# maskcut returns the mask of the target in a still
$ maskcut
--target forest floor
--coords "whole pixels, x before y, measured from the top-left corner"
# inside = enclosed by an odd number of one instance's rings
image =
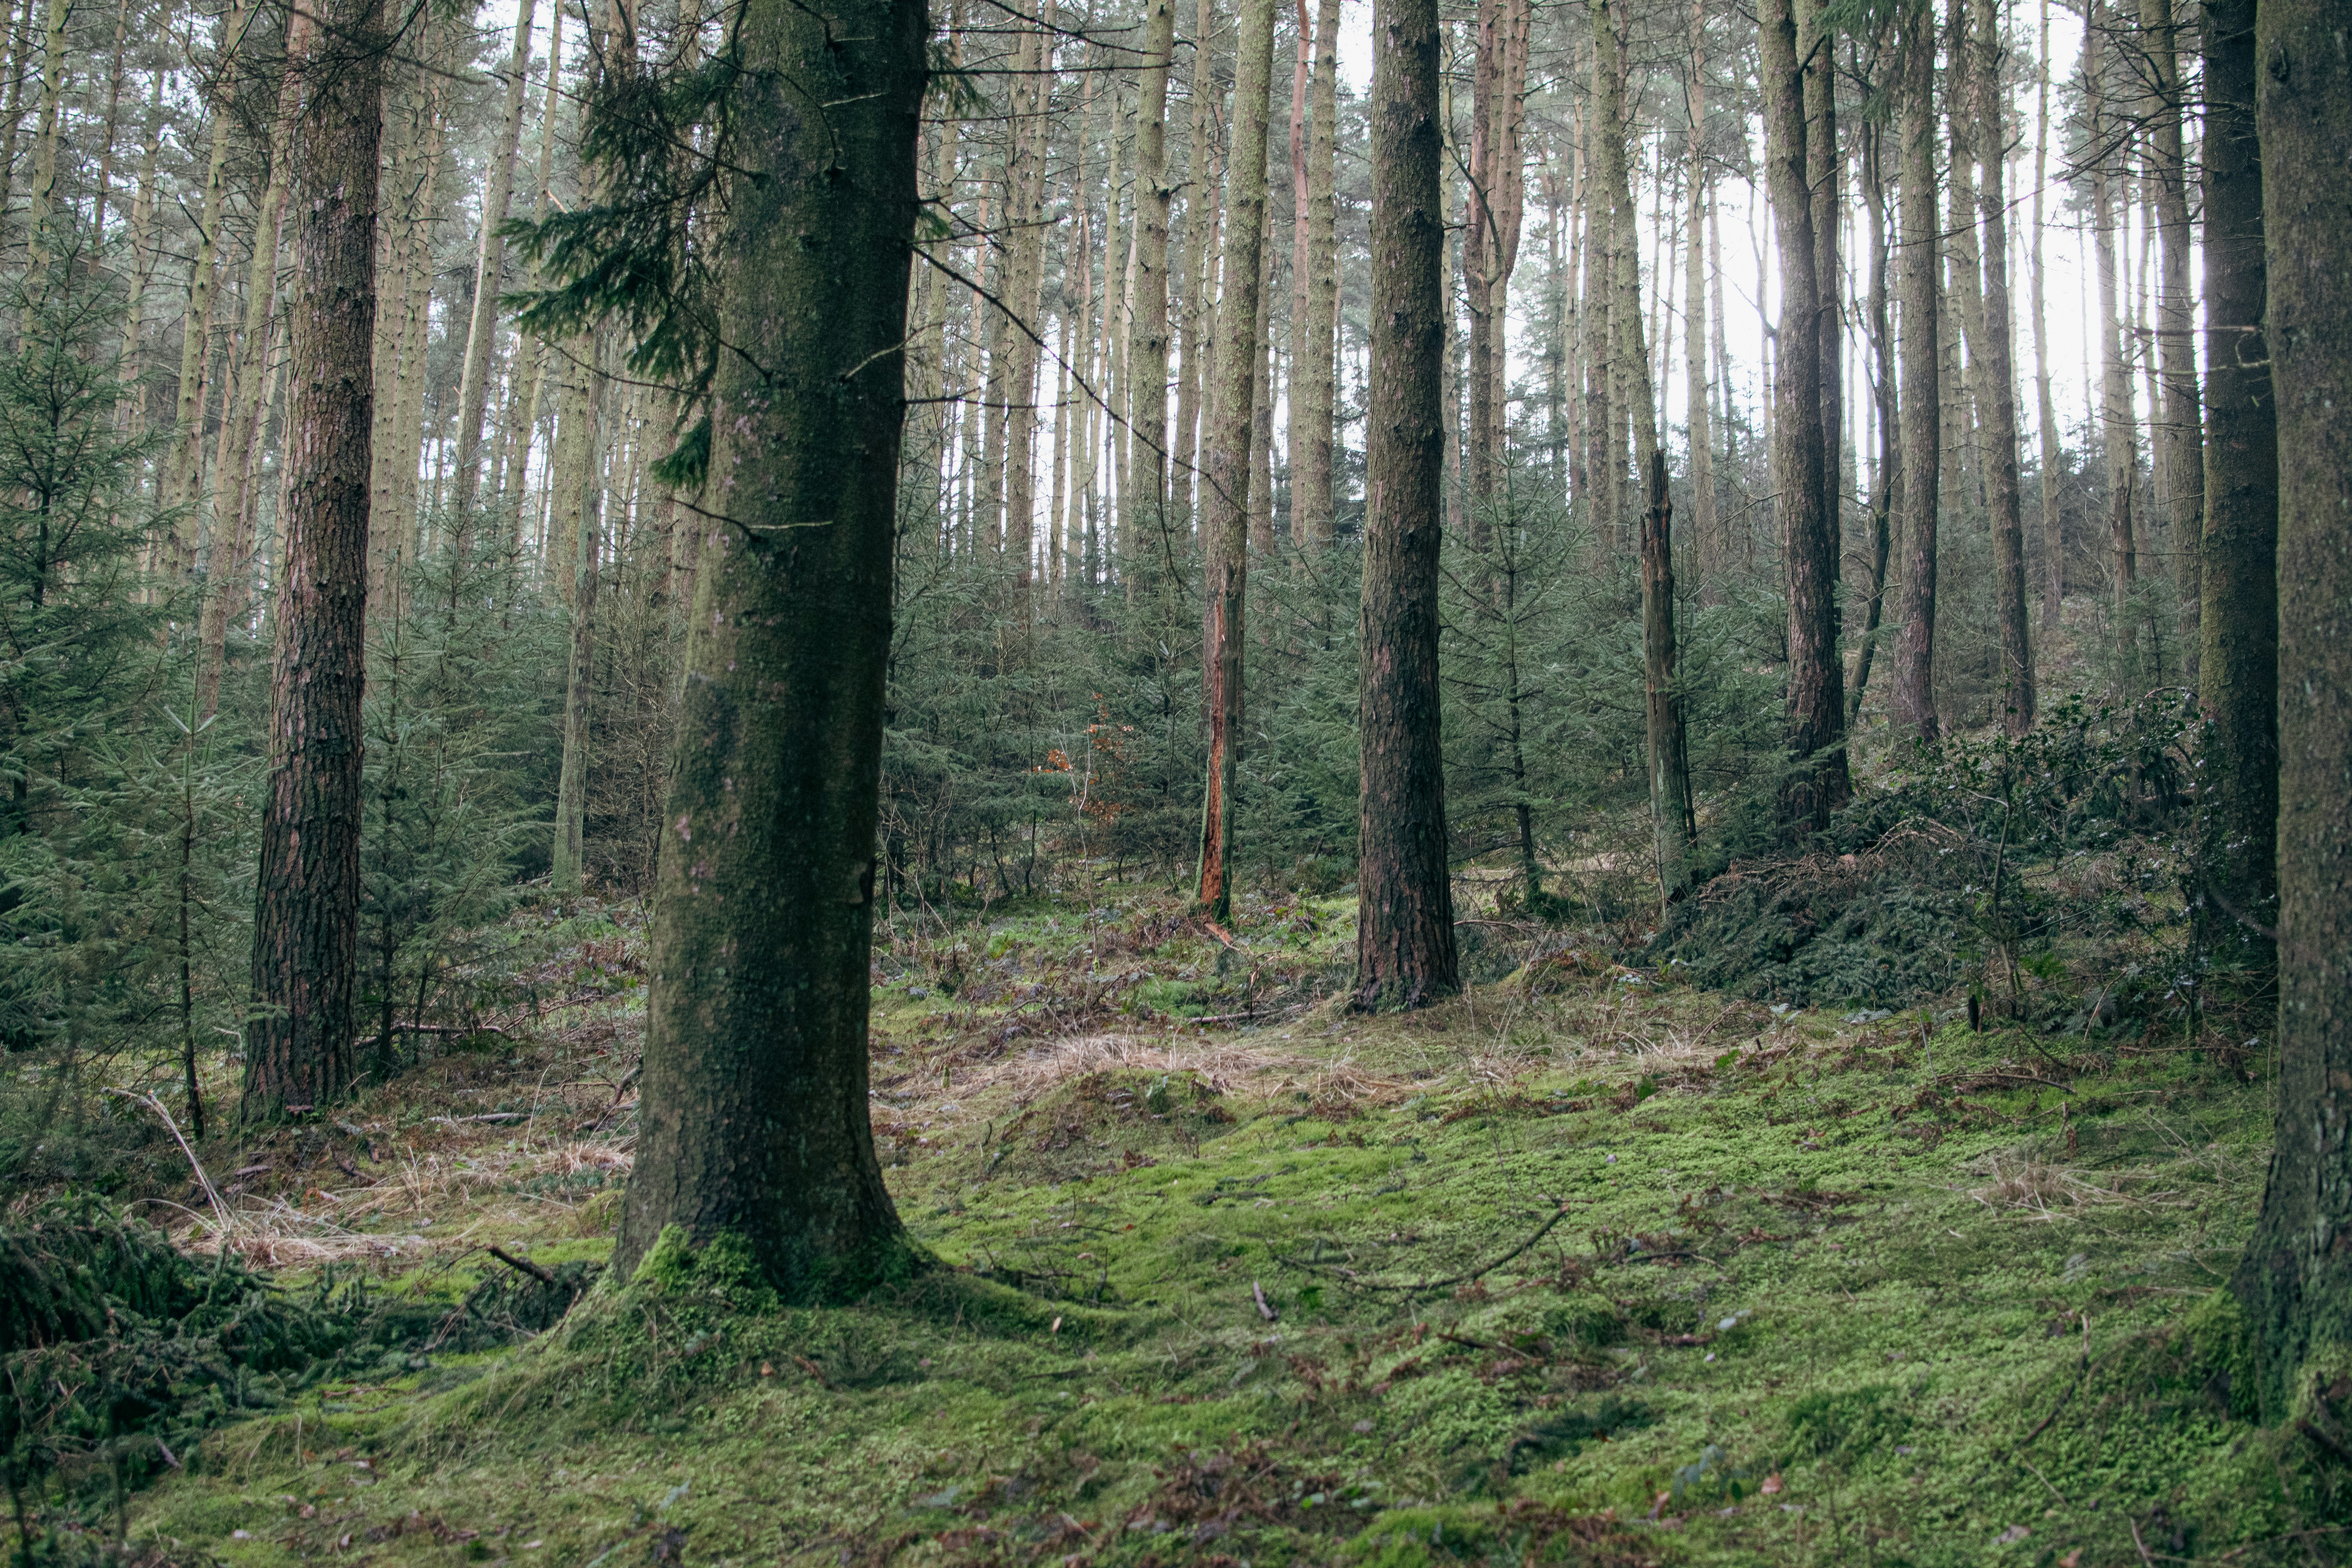
[[[1702,994],[1605,952],[1556,947],[1447,1005],[1403,1017],[1349,1015],[1324,994],[1351,952],[1353,899],[1256,900],[1213,933],[1164,895],[1129,889],[1006,908],[877,960],[873,1077],[875,1132],[902,1218],[940,1268],[850,1309],[791,1310],[675,1259],[589,1295],[561,1328],[506,1350],[388,1353],[377,1372],[209,1435],[184,1468],[129,1501],[129,1531],[170,1561],[565,1563],[1117,1563],[2130,1564],[2336,1561],[2338,1534],[2314,1498],[2312,1444],[2233,1419],[2216,1370],[2236,1341],[2221,1285],[2252,1226],[2265,1170],[2270,1086],[2262,1056],[2147,1040],[2101,1048],[2095,1010],[2076,1038],[1969,1031],[1964,1013],[1808,1012]],[[642,933],[624,908],[541,988],[565,1005],[468,1038],[322,1125],[236,1146],[231,1248],[282,1270],[369,1270],[386,1291],[451,1301],[497,1276],[606,1257],[629,1155],[643,990]]]

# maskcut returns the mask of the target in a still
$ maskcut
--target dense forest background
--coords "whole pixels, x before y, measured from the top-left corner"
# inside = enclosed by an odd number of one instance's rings
[[[880,844],[891,931],[1047,890],[1195,873],[1206,763],[1200,514],[1217,442],[1210,365],[1228,317],[1255,318],[1247,531],[1253,574],[1233,852],[1245,889],[1331,891],[1352,880],[1358,816],[1354,711],[1369,364],[1369,177],[1361,20],[1337,5],[1278,16],[1266,169],[1234,169],[1234,18],[1219,8],[1022,14],[959,0],[940,15],[923,132]],[[541,16],[421,8],[404,18],[384,76],[367,621],[362,1011],[380,1066],[409,1058],[529,967],[499,924],[518,899],[631,898],[652,879],[699,537],[702,366],[650,296],[692,300],[714,263],[691,220],[692,159],[583,174],[582,128],[631,82],[626,124],[707,146],[708,106],[676,89],[723,44],[723,15],[652,5]],[[0,1017],[10,1051],[230,1053],[243,1016],[283,498],[290,251],[284,13],[27,1],[8,24],[5,128],[13,353],[5,377],[7,887]],[[1706,6],[1538,7],[1498,0],[1446,25],[1444,681],[1447,832],[1467,916],[1657,922],[1638,541],[1647,451],[1668,453],[1682,715],[1701,872],[1779,849],[1789,613],[1769,450],[1779,293],[1754,26]],[[2076,748],[2157,755],[2193,727],[2203,497],[2196,360],[2200,73],[2172,12],[1954,5],[1942,16],[1855,12],[1804,24],[1836,68],[1817,79],[1821,211],[1843,698],[1858,773],[1916,768],[1937,733],[1983,737],[2066,698]],[[675,264],[609,283],[631,307],[595,324],[548,294],[623,232],[561,223],[603,203]],[[1261,228],[1256,278],[1236,279],[1226,225],[1243,208]],[[1175,33],[1170,70],[1150,70],[1153,18]]]

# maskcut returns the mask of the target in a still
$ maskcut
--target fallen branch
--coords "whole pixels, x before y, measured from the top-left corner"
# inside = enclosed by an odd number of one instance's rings
[[[1528,1250],[1543,1238],[1570,1212],[1564,1207],[1553,1214],[1526,1239],[1508,1251],[1465,1273],[1435,1280],[1425,1280],[1409,1284],[1392,1284],[1360,1279],[1351,1269],[1337,1268],[1332,1269],[1358,1289],[1377,1291],[1407,1293],[1454,1287],[1472,1281],[1512,1260]],[[1312,1268],[1316,1266],[1300,1263],[1299,1267]]]
[[[560,1288],[560,1282],[552,1273],[533,1262],[509,1255],[499,1247],[493,1246],[486,1248],[489,1256],[551,1288]]]
[[[1278,1313],[1268,1302],[1258,1281],[1254,1279],[1252,1285],[1252,1293],[1257,1308],[1263,1318],[1270,1322],[1278,1321]]]

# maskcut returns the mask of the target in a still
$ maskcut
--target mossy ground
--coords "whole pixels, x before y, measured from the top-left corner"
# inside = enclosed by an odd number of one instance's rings
[[[229,1563],[2121,1563],[2335,1562],[2344,1475],[2319,1444],[2236,1418],[2226,1377],[2235,1331],[2214,1298],[2259,1205],[2270,1112],[2260,1057],[2086,1026],[2067,1038],[1969,1033],[1964,1018],[1783,1010],[1675,986],[1670,973],[1566,951],[1417,1016],[1363,1018],[1315,1000],[1316,979],[1346,960],[1349,902],[1295,900],[1244,910],[1234,948],[1179,921],[1174,904],[1133,895],[1086,910],[1034,905],[877,963],[874,1119],[901,1216],[939,1267],[853,1308],[781,1310],[719,1259],[599,1288],[560,1329],[512,1352],[440,1357],[212,1435],[185,1470],[131,1501],[133,1537]],[[604,1181],[545,1189],[549,1130],[416,1119],[369,1151],[388,1173],[408,1137],[477,1182],[411,1182],[394,1231],[450,1237],[431,1263],[379,1258],[402,1286],[452,1292],[499,1265],[476,1245],[549,1260],[599,1254],[612,1210]],[[500,1104],[584,1081],[561,1132],[574,1171],[609,1170],[628,1144],[628,1116],[604,1116],[635,1029],[626,986],[595,1017],[501,1045]]]

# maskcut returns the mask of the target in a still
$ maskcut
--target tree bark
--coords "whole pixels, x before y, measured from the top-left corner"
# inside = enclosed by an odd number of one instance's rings
[[[1848,730],[1856,726],[1874,663],[1885,606],[1896,500],[1904,470],[1895,343],[1890,319],[1891,250],[1884,178],[1885,128],[1865,119],[1863,129],[1863,185],[1868,214],[1871,251],[1870,294],[1867,322],[1874,365],[1874,422],[1878,439],[1870,510],[1871,577],[1865,605],[1866,619],[1847,697]],[[1872,44],[1873,64],[1881,55],[1877,43]]]
[[[1440,22],[1436,0],[1377,0],[1373,26],[1370,374],[1368,379],[1366,527],[1360,616],[1360,844],[1357,966],[1352,1000],[1359,1008],[1416,1007],[1458,991],[1441,742],[1438,599],[1444,447],[1440,404],[1446,307],[1442,289],[1444,230],[1440,180]]]
[[[1612,357],[1616,392],[1622,398],[1620,417],[1631,415],[1633,470],[1646,478],[1654,454],[1659,449],[1656,410],[1642,306],[1638,240],[1638,211],[1632,185],[1626,144],[1633,132],[1628,104],[1622,19],[1612,9],[1616,0],[1591,0],[1596,55],[1611,63],[1601,74],[1594,129],[1595,178],[1609,212]]]
[[[1146,0],[1143,45],[1144,64],[1138,78],[1136,175],[1136,325],[1130,360],[1130,416],[1137,435],[1126,505],[1129,570],[1157,582],[1176,554],[1167,508],[1168,487],[1169,227],[1174,188],[1168,179],[1166,147],[1167,97],[1174,42],[1173,0]]]
[[[1990,522],[2004,723],[2009,733],[2021,736],[2032,728],[2037,713],[2037,693],[2026,593],[2007,218],[2004,93],[2000,84],[2001,47],[1997,0],[1974,0],[1973,92],[1985,134],[1979,195],[1984,228],[1981,250],[1982,304],[1970,321],[1969,355],[1980,368],[1973,384],[1984,432],[1983,470]]]
[[[1641,557],[1642,604],[1645,674],[1645,711],[1654,856],[1662,900],[1669,905],[1688,892],[1691,879],[1689,858],[1696,834],[1685,731],[1679,698],[1670,498],[1664,453],[1654,449],[1650,455]]]
[[[1691,497],[1689,538],[1695,541],[1702,581],[1721,568],[1709,412],[1713,395],[1707,372],[1705,242],[1705,131],[1706,116],[1706,51],[1705,0],[1692,0],[1689,26],[1690,52],[1689,77],[1685,271],[1685,365],[1686,384],[1685,410]]]
[[[1849,796],[1851,788],[1845,746],[1842,667],[1838,651],[1838,546],[1836,518],[1827,484],[1818,335],[1834,328],[1822,309],[1811,201],[1804,83],[1790,0],[1767,0],[1759,16],[1767,147],[1767,182],[1781,265],[1781,313],[1773,395],[1774,469],[1789,617],[1786,730],[1790,771],[1782,793],[1781,819],[1799,833],[1822,825]]]
[[[1904,554],[1891,713],[1895,731],[1934,742],[1941,732],[1935,698],[1935,631],[1943,424],[1941,370],[1937,123],[1933,96],[1936,44],[1933,14],[1925,0],[1913,0],[1903,15],[1899,192],[1901,236],[1900,331],[1902,448],[1905,468]]]
[[[2195,303],[2190,288],[2191,232],[2181,121],[2181,95],[2174,0],[2139,0],[2143,47],[2149,59],[2148,153],[2156,191],[2156,222],[2161,245],[2158,342],[2163,392],[2158,450],[2167,481],[2166,503],[2177,576],[2179,626],[2185,652],[2187,685],[2196,686],[2200,658],[2200,552],[2204,500],[2202,413],[2195,351]]]
[[[252,1007],[246,1026],[242,1112],[248,1121],[327,1101],[350,1088],[361,877],[362,702],[373,385],[370,368],[374,311],[382,0],[324,0],[318,30],[286,68],[296,75],[301,100],[290,154],[296,257],[290,301],[291,367],[272,680],[271,761],[261,830],[251,953]]]
[[[1220,311],[1215,395],[1203,503],[1209,555],[1206,657],[1209,677],[1209,757],[1200,859],[1198,904],[1217,921],[1230,919],[1235,800],[1243,731],[1244,618],[1255,416],[1253,398],[1258,373],[1261,269],[1267,206],[1266,168],[1274,26],[1273,0],[1245,0],[1239,14],[1224,259],[1225,295]]]
[[[457,414],[455,545],[461,557],[471,543],[468,519],[478,496],[491,364],[499,321],[498,300],[502,286],[505,239],[502,231],[510,209],[514,173],[527,100],[534,0],[520,0],[514,44],[509,65],[504,120],[486,177],[481,230],[476,263],[473,303],[462,366]]]
[[[2037,118],[2030,260],[2032,316],[2035,354],[2043,571],[2042,625],[2045,637],[2061,626],[2065,578],[2060,481],[2063,453],[2054,409],[2048,337],[2043,254],[2043,200],[2050,138],[2049,99],[2050,32],[2049,0],[2042,0],[2037,84]]]
[[[2352,175],[2343,153],[2352,143],[2352,61],[2347,61],[2342,9],[2329,0],[2263,0],[2258,8],[2225,2],[2210,6],[2209,37],[2254,9],[2263,205],[2267,266],[2266,334],[2282,395],[2277,401],[2279,793],[2278,848],[2279,1065],[2274,1150],[2261,1218],[2236,1284],[2255,1333],[2258,1402],[2268,1422],[2307,1416],[2352,1365],[2352,795],[2346,790],[2352,743]],[[2221,86],[2233,94],[2244,82],[2233,72]]]
[[[2204,830],[2200,847],[2208,927],[2233,945],[2266,946],[2258,931],[2276,919],[2280,760],[2279,567],[2281,451],[2266,311],[2266,185],[2275,162],[2273,149],[2257,142],[2256,0],[2210,0],[2203,31],[2206,125],[2203,144],[2206,477],[2201,567],[2200,702],[2206,720]]]
[[[786,0],[748,0],[735,34],[745,68],[731,112],[737,163],[715,255],[726,258],[719,308],[722,337],[744,351],[723,360],[714,388],[713,497],[724,496],[725,519],[707,521],[656,903],[641,1136],[614,1261],[626,1275],[674,1226],[679,1241],[738,1249],[787,1297],[813,1299],[856,1295],[910,1259],[873,1147],[867,1108],[868,965],[903,395],[902,341],[918,198],[916,159],[929,29],[923,0],[845,0],[824,13]]]
[[[1339,247],[1336,223],[1336,188],[1338,32],[1341,20],[1339,0],[1320,0],[1316,21],[1316,59],[1309,90],[1311,123],[1307,158],[1303,340],[1294,356],[1292,401],[1294,435],[1291,479],[1294,542],[1311,555],[1328,547],[1333,537],[1334,446],[1338,371]]]
[[[2105,451],[2116,691],[2126,701],[2141,696],[2145,678],[2138,663],[2131,600],[2137,579],[2136,500],[2137,444],[2119,292],[2116,183],[2129,129],[2113,124],[2108,113],[2106,32],[2110,25],[2105,0],[2092,0],[2084,48],[2084,82],[2093,163],[2095,252],[2098,284],[2101,367],[2100,419]]]

